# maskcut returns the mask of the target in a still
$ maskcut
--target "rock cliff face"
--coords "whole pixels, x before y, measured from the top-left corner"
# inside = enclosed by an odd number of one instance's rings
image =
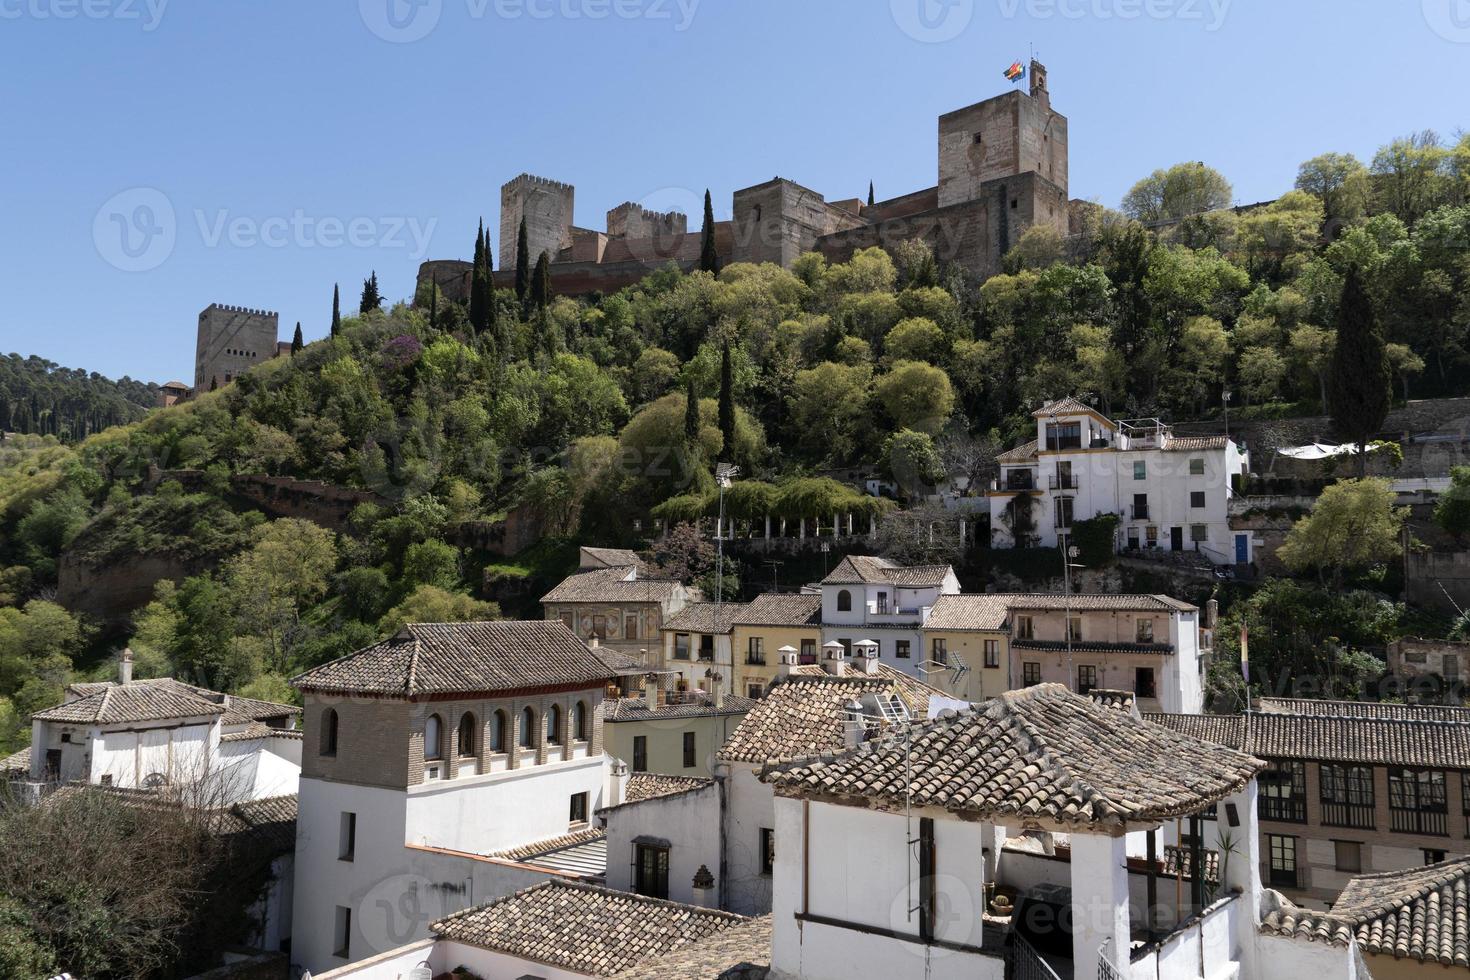
[[[207,569],[208,561],[183,559],[165,554],[141,554],[95,567],[71,555],[63,556],[58,572],[58,603],[71,612],[84,615],[98,622],[108,631],[126,627],[132,613],[152,600],[157,582],[167,579],[177,582]]]

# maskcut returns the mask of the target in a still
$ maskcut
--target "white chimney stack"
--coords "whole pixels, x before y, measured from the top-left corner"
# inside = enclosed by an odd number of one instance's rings
[[[869,639],[863,639],[854,644],[854,657],[853,666],[860,674],[873,675],[877,673],[879,654],[879,647],[878,643]]]
[[[797,649],[789,645],[785,645],[778,649],[778,661],[777,678],[788,678],[793,672],[799,661]]]
[[[847,671],[846,648],[836,640],[823,645],[823,666],[825,671],[834,676],[845,676]]]
[[[118,671],[119,684],[126,685],[131,683],[133,678],[133,653],[130,648],[125,648],[120,655]]]

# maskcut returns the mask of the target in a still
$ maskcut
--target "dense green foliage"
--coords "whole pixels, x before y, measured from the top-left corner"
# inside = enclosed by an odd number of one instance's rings
[[[156,405],[158,386],[127,378],[112,381],[96,373],[69,369],[35,356],[25,357],[13,352],[0,360],[0,433],[9,432],[54,436],[65,442],[73,442],[110,427],[129,423],[142,418],[146,410]]]

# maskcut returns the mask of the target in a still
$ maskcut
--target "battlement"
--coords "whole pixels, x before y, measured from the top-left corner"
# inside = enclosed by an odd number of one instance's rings
[[[643,239],[662,236],[687,234],[688,216],[680,211],[658,212],[650,210],[634,202],[626,202],[607,212],[607,235],[614,238]]]
[[[226,304],[211,303],[200,315],[202,320],[211,310],[257,316],[279,318],[278,312],[243,307]]]
[[[559,191],[570,192],[575,190],[573,185],[548,178],[538,176],[525,172],[502,185],[502,190],[509,190],[525,186],[540,187]]]

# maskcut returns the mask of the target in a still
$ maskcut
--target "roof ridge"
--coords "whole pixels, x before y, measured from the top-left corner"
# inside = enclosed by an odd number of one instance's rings
[[[94,715],[94,719],[99,721],[104,717],[108,707],[111,693],[114,687],[103,688],[101,701],[97,710]]]
[[[410,633],[413,639],[413,645],[410,653],[405,682],[405,695],[412,697],[416,690],[419,657],[421,649],[419,636],[416,631],[410,626]]]

